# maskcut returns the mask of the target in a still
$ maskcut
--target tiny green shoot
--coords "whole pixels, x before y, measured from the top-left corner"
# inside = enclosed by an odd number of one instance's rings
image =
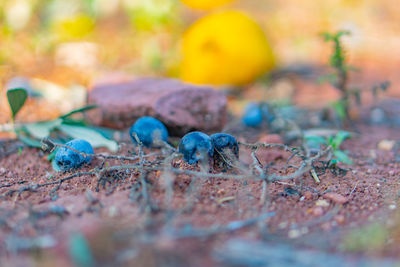
[[[332,72],[322,76],[319,80],[321,82],[328,82],[340,91],[341,95],[340,99],[332,103],[332,107],[338,117],[342,122],[350,120],[349,110],[352,102],[361,105],[361,90],[358,88],[349,88],[349,77],[351,71],[358,71],[358,69],[348,64],[345,50],[341,39],[345,36],[350,35],[350,31],[338,31],[334,33],[321,33],[324,40],[333,44],[333,51],[329,63],[333,70]],[[386,92],[390,85],[390,81],[384,81],[372,87],[372,93],[375,100],[378,98],[378,92]]]
[[[350,98],[355,96],[355,99],[359,99],[360,94],[358,89],[350,89],[348,85],[349,72],[357,69],[347,64],[346,59],[346,54],[342,42],[342,37],[351,34],[347,31],[339,31],[335,33],[323,33],[322,35],[325,41],[333,43],[333,52],[330,58],[330,65],[334,70],[334,72],[326,75],[320,80],[325,80],[329,82],[336,88],[341,92],[341,98],[337,102],[333,103],[333,107],[339,118],[343,121],[348,120],[349,116]]]
[[[310,146],[320,145],[324,145],[327,147],[331,147],[332,151],[332,157],[329,165],[334,166],[338,163],[341,162],[345,164],[352,165],[353,163],[352,159],[348,156],[347,152],[341,149],[342,142],[347,139],[351,138],[351,134],[346,131],[339,131],[336,135],[332,135],[326,138],[320,136],[310,135],[305,137],[306,144]]]

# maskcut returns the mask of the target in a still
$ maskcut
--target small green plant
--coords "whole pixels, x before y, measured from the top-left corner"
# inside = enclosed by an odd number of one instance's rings
[[[319,136],[314,135],[310,135],[305,137],[306,145],[310,147],[316,147],[314,146],[324,145],[331,148],[332,156],[329,162],[329,166],[336,166],[337,163],[341,162],[349,165],[353,164],[353,162],[346,152],[340,148],[344,140],[351,138],[351,134],[346,131],[339,131],[336,135],[332,135],[326,138]]]
[[[333,52],[331,56],[329,65],[333,68],[333,72],[323,76],[320,78],[320,82],[327,81],[340,91],[341,95],[340,99],[331,105],[342,122],[350,120],[349,111],[352,101],[360,106],[361,102],[361,92],[359,88],[350,88],[348,83],[349,77],[351,71],[358,71],[358,69],[348,64],[346,60],[346,53],[342,43],[342,37],[351,34],[347,31],[338,31],[335,33],[322,33],[324,40],[333,44]],[[390,81],[385,81],[373,86],[372,87],[372,93],[375,100],[377,100],[379,92],[386,92],[390,85]]]
[[[343,131],[339,131],[335,136],[331,136],[327,138],[327,146],[333,147],[332,148],[333,157],[330,161],[330,163],[336,165],[338,162],[342,162],[349,165],[353,164],[353,162],[348,155],[346,151],[340,149],[340,147],[343,141],[347,139],[351,138],[351,134],[349,132]]]
[[[330,58],[330,65],[334,70],[334,72],[322,77],[322,80],[326,80],[330,82],[333,86],[339,90],[341,94],[341,98],[337,102],[333,103],[333,107],[341,120],[349,120],[349,109],[350,105],[351,97],[354,97],[357,103],[360,103],[360,89],[352,89],[348,87],[349,72],[357,69],[347,64],[346,59],[346,54],[344,48],[342,44],[342,37],[351,34],[347,31],[339,31],[335,33],[323,33],[324,41],[333,43],[333,53]]]
[[[20,140],[29,146],[34,147],[41,147],[41,140],[44,138],[53,137],[53,140],[60,143],[64,143],[69,140],[75,138],[88,139],[93,147],[105,147],[112,151],[116,151],[118,147],[117,143],[111,138],[112,131],[108,129],[91,127],[82,120],[72,118],[74,114],[81,113],[91,109],[96,108],[96,106],[86,106],[72,111],[53,120],[30,123],[16,123],[15,119],[18,113],[24,105],[28,97],[27,91],[22,88],[17,88],[7,90],[7,98],[12,113],[11,118],[11,123],[9,124],[0,125],[0,131],[7,132],[14,132]]]

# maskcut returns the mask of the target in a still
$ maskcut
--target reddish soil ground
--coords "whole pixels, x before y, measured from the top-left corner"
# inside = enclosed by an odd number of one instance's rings
[[[56,260],[58,266],[70,266],[72,262],[68,250],[73,234],[78,231],[86,237],[97,265],[166,266],[215,266],[232,264],[218,258],[215,253],[231,239],[260,240],[274,244],[289,244],[299,248],[314,251],[327,251],[342,258],[341,244],[349,231],[372,222],[389,223],[392,230],[389,241],[374,250],[356,254],[355,258],[372,257],[396,259],[399,252],[398,225],[395,220],[400,188],[398,180],[400,163],[394,150],[387,151],[378,149],[377,144],[383,139],[400,140],[400,132],[394,128],[359,125],[360,134],[345,142],[342,147],[349,151],[355,163],[345,175],[336,175],[327,170],[325,174],[320,174],[321,183],[317,184],[308,172],[299,178],[268,184],[266,206],[261,205],[262,182],[249,179],[238,180],[225,178],[198,179],[191,194],[187,193],[193,176],[180,174],[175,177],[172,201],[166,204],[165,181],[161,171],[149,171],[145,181],[148,197],[144,197],[141,176],[137,170],[121,171],[97,192],[98,178],[92,175],[83,175],[64,182],[57,191],[53,190],[58,185],[53,185],[36,188],[31,185],[45,183],[69,176],[71,173],[53,175],[54,171],[41,150],[24,147],[20,152],[4,155],[17,147],[15,142],[4,143],[0,160],[0,262],[8,266],[52,266]],[[278,149],[269,148],[257,153],[259,160],[271,172],[282,174],[293,173],[293,168],[288,168],[286,163],[291,154]],[[99,158],[78,172],[90,171],[102,164]],[[250,155],[249,150],[241,148],[241,161],[249,163]],[[155,166],[161,166],[160,157],[155,156],[146,159]],[[105,166],[120,165],[129,161],[106,160]],[[117,154],[129,155],[133,148],[127,144]],[[178,159],[173,166],[182,169],[192,169]],[[247,222],[247,226],[234,230],[233,221]],[[31,188],[27,191],[17,191],[27,186]],[[290,164],[298,164],[299,160],[293,159]],[[260,219],[254,223],[251,218]],[[355,256],[346,252],[346,256]],[[252,139],[257,139],[258,132]],[[248,137],[237,137],[242,140]]]

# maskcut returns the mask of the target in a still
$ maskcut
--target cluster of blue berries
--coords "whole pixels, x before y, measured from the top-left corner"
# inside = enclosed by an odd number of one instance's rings
[[[195,131],[187,134],[182,138],[177,150],[182,154],[185,161],[190,164],[195,164],[211,158],[215,158],[220,159],[221,154],[227,149],[232,150],[232,154],[238,157],[239,148],[236,140],[233,136],[224,133],[220,133],[209,136],[201,132]],[[162,122],[152,117],[140,117],[133,125],[130,130],[130,135],[134,143],[137,143],[136,136],[145,147],[160,147],[161,142],[167,142],[168,138],[168,133],[167,129]]]
[[[247,105],[244,110],[244,115],[243,113],[242,120],[243,124],[249,127],[256,127],[260,126],[263,122],[270,123],[275,119],[275,116],[271,107],[266,103],[260,103],[252,102]]]
[[[191,132],[185,135],[182,139],[180,143],[178,148],[179,152],[183,154],[184,160],[190,164],[195,164],[213,158],[215,162],[221,162],[232,161],[233,157],[238,158],[239,152],[239,148],[237,140],[231,135],[224,133],[217,133],[209,136],[201,132]]]
[[[224,133],[217,133],[210,136],[201,132],[195,131],[187,134],[182,138],[177,150],[182,154],[185,161],[190,164],[195,164],[199,162],[204,162],[210,159],[214,159],[214,162],[225,162],[233,159],[232,157],[238,158],[239,154],[239,148],[237,140],[231,135]],[[129,131],[133,144],[140,142],[146,147],[152,148],[157,147],[162,147],[168,140],[169,135],[166,127],[162,122],[152,117],[140,117],[132,126]],[[70,148],[62,147],[58,149],[55,158],[55,162],[62,171],[66,171],[80,167],[84,164],[90,163],[92,157],[87,156],[94,153],[92,147],[89,142],[79,139],[75,139],[65,144]]]

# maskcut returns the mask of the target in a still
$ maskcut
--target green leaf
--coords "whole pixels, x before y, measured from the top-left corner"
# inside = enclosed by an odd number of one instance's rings
[[[338,162],[339,161],[335,158],[334,158],[330,160],[330,165],[333,166],[331,165],[336,165]]]
[[[110,139],[114,139],[114,136],[117,131],[113,129],[103,127],[91,126],[85,126],[88,128],[96,131],[103,135],[105,138]]]
[[[22,88],[16,88],[14,89],[9,89],[7,92],[7,96],[8,100],[12,113],[12,119],[14,120],[15,117],[25,103],[26,99],[27,99],[28,95],[26,90]]]
[[[307,142],[312,142],[320,144],[327,144],[327,142],[325,138],[321,136],[313,135],[308,135],[310,136],[305,136],[306,143]]]
[[[333,137],[334,136],[330,136],[328,137],[327,138],[327,144],[331,146],[332,146],[333,150],[334,149],[336,148],[334,144]]]
[[[334,40],[335,36],[335,35],[328,32],[323,32],[319,35],[321,35],[323,39],[327,42],[333,40]]]
[[[24,125],[25,129],[29,134],[38,139],[41,139],[49,136],[51,131],[61,125],[62,121],[61,119],[57,119],[55,120],[42,122],[32,123],[26,124]]]
[[[69,238],[68,246],[69,254],[74,264],[79,267],[90,267],[95,265],[94,259],[92,253],[90,246],[86,238],[80,233],[73,233]]]
[[[333,152],[334,156],[336,157],[339,162],[342,162],[346,164],[351,165],[353,164],[353,162],[350,158],[345,152],[340,150],[337,150]]]
[[[343,30],[341,30],[339,31],[335,34],[336,39],[337,38],[339,38],[345,35],[351,35],[351,32],[349,31]]]
[[[322,144],[326,145],[327,144],[326,139],[320,136],[314,135],[308,135],[310,136],[305,136],[304,141],[305,139],[306,146],[310,149],[317,149],[319,150]]]
[[[53,161],[57,152],[57,148],[55,150],[54,148],[54,152],[53,150],[47,157],[48,162],[49,161]]]
[[[341,101],[337,101],[332,104],[332,106],[334,109],[336,113],[339,117],[341,120],[345,120],[347,116],[346,114],[345,107],[344,103]]]
[[[72,111],[59,117],[59,118],[64,119],[71,116],[71,115],[82,112],[93,109],[99,107],[96,105],[90,105],[83,107]]]
[[[345,131],[339,131],[335,136],[333,139],[333,143],[332,145],[333,147],[338,149],[344,140],[351,138],[351,134],[349,132]]]
[[[112,140],[105,138],[103,135],[96,131],[92,129],[82,126],[76,126],[70,125],[62,124],[57,128],[62,131],[69,136],[73,138],[78,138],[87,140],[93,147],[105,147],[109,149],[110,151],[115,152],[118,150],[118,146],[116,142]]]
[[[65,118],[63,118],[62,121],[63,124],[73,125],[86,126],[87,124],[84,120],[80,119],[73,119],[69,117]]]
[[[37,140],[29,137],[20,133],[17,133],[17,136],[19,140],[20,140],[27,145],[31,147],[41,148],[41,144],[40,141]]]
[[[348,31],[340,30],[342,31],[338,31],[335,33],[324,32],[320,34],[325,40],[326,41],[337,40],[341,37],[345,35],[350,35],[352,34]]]

